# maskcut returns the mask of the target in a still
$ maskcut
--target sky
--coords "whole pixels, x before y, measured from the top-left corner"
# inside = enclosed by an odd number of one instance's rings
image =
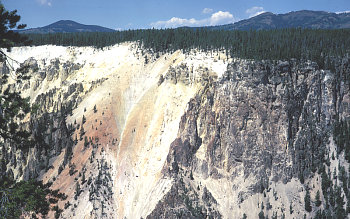
[[[4,0],[0,0],[7,10],[17,10],[21,18],[21,23],[27,24],[27,28],[42,27],[60,20],[72,20],[84,24],[89,24],[98,25],[118,30],[148,28],[171,28],[181,26],[197,26],[218,25],[236,22],[259,14],[264,12],[283,13],[300,10],[316,10],[332,12],[339,12],[350,11],[350,0]]]

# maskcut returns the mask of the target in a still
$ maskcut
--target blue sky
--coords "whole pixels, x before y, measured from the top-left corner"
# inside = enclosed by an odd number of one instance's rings
[[[116,29],[125,29],[148,28],[154,27],[159,28],[183,26],[195,26],[216,25],[235,22],[239,20],[248,18],[265,11],[276,13],[285,13],[291,11],[301,10],[305,9],[310,10],[319,10],[331,12],[335,12],[350,11],[350,0],[98,0],[1,0],[5,7],[9,10],[18,9],[18,14],[22,16],[21,22],[27,24],[29,28],[44,26],[59,20],[73,20],[85,24],[94,24]]]

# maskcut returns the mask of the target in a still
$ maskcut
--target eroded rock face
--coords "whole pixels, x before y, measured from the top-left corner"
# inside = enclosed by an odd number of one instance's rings
[[[338,101],[332,88],[336,82],[331,72],[318,69],[314,63],[303,63],[299,64],[286,62],[273,63],[269,62],[251,62],[240,60],[230,63],[226,72],[221,80],[213,83],[208,83],[188,104],[187,110],[181,120],[177,139],[171,145],[167,161],[163,171],[177,183],[180,179],[186,186],[190,187],[188,194],[192,190],[209,188],[209,193],[214,193],[214,200],[223,199],[219,195],[232,194],[237,197],[225,197],[232,203],[222,208],[226,200],[219,200],[215,208],[226,218],[239,218],[245,213],[254,217],[251,210],[243,208],[246,200],[270,187],[270,181],[276,182],[290,183],[293,178],[298,178],[302,181],[314,175],[315,171],[322,167],[328,152],[328,141],[331,131],[332,117],[349,117],[348,113],[338,114],[334,102]],[[181,192],[176,193],[172,189],[163,199],[152,214],[153,217],[168,215],[170,211],[173,219],[185,213],[181,204],[167,200],[171,197],[176,200],[181,198]],[[292,197],[288,197],[289,203],[282,203],[282,211],[278,212],[276,207],[271,212],[275,211],[281,216],[286,208],[292,201]],[[186,217],[198,218],[197,211],[192,211],[187,205]],[[199,212],[210,217],[220,217],[210,211],[202,207]],[[200,206],[206,203],[199,195],[192,202]],[[344,88],[341,95],[348,98],[349,92],[348,88]],[[225,186],[224,181],[230,186],[227,190],[221,191],[220,186]],[[259,201],[270,202],[268,196]],[[346,101],[340,104],[340,108],[347,105]],[[244,190],[240,185],[243,179],[245,186]],[[254,211],[256,218],[260,210]],[[300,214],[304,212],[301,207]],[[163,209],[164,213],[157,208]]]
[[[310,213],[306,212],[304,206],[305,189],[309,188],[313,198],[318,189],[322,194],[320,174],[325,168],[332,174],[338,160],[347,165],[343,154],[336,157],[329,167],[324,165],[334,149],[333,132],[334,120],[349,118],[350,95],[347,79],[350,70],[349,59],[338,60],[338,68],[332,71],[319,69],[315,63],[290,61],[252,61],[226,58],[220,60],[207,54],[183,54],[179,52],[164,54],[158,58],[146,53],[147,62],[134,44],[125,44],[103,50],[88,48],[29,48],[28,57],[43,50],[47,52],[52,49],[60,55],[54,56],[49,52],[45,59],[27,58],[26,62],[38,68],[31,80],[23,84],[13,85],[13,89],[21,89],[37,106],[37,114],[31,117],[25,128],[33,130],[38,144],[26,151],[22,151],[8,145],[1,147],[1,159],[6,160],[6,164],[1,166],[2,170],[16,179],[35,178],[53,183],[52,187],[68,194],[68,200],[59,204],[63,211],[61,218],[242,218],[244,213],[250,218],[257,218],[260,211],[271,217],[301,218],[305,215],[312,217],[317,209]],[[9,71],[2,67],[2,72]]]

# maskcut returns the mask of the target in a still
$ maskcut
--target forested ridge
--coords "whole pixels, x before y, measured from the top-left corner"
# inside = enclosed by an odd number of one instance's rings
[[[209,30],[205,28],[194,29],[188,28],[178,28],[176,29],[155,29],[131,30],[112,32],[61,33],[47,34],[27,34],[28,39],[36,46],[43,45],[78,46],[92,46],[98,48],[108,47],[119,43],[135,41],[139,43],[139,46],[159,56],[159,54],[181,50],[185,52],[195,49],[205,52],[211,52],[220,50],[225,51],[227,55],[244,59],[265,60],[289,60],[293,59],[299,62],[304,62],[309,60],[317,63],[320,69],[326,69],[336,73],[340,71],[341,60],[348,57],[350,52],[350,29],[341,29],[331,30],[294,28],[269,30],[253,30],[247,31],[233,30]],[[342,74],[340,79],[350,85],[350,74]]]
[[[180,50],[188,51],[192,49],[198,49],[202,51],[217,50],[225,50],[233,56],[248,59],[258,59],[287,60],[291,58],[316,61],[319,65],[323,65],[327,61],[326,57],[344,57],[350,50],[350,29],[329,30],[293,29],[263,30],[257,31],[253,30],[247,31],[234,31],[197,29],[180,28],[176,29],[170,29],[158,30],[154,29],[140,30],[131,30],[108,33],[97,32],[93,33],[66,33],[44,34],[27,34],[28,38],[32,41],[33,45],[45,45],[49,44],[65,46],[92,46],[100,48],[128,41],[138,41],[144,48],[149,49],[156,53]]]

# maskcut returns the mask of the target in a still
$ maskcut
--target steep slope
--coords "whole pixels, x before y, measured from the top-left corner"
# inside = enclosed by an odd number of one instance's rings
[[[220,76],[226,69],[224,62],[202,54],[188,56],[179,52],[164,55],[157,59],[146,53],[143,57],[135,44],[129,43],[100,50],[89,48],[69,48],[50,46],[14,48],[9,55],[20,62],[29,62],[39,68],[29,84],[21,85],[24,95],[29,95],[34,102],[40,105],[40,113],[56,113],[63,110],[67,111],[65,123],[69,130],[65,137],[75,145],[64,145],[54,153],[44,152],[51,154],[46,162],[49,167],[43,172],[34,165],[40,163],[35,157],[37,150],[30,150],[33,155],[31,168],[25,161],[14,170],[14,178],[22,178],[19,166],[28,169],[45,182],[53,181],[53,188],[66,193],[70,204],[65,205],[66,209],[61,216],[69,218],[73,217],[80,218],[87,216],[96,217],[109,217],[113,216],[130,218],[145,217],[151,212],[158,201],[171,188],[172,180],[162,178],[161,171],[168,153],[171,142],[175,139],[180,119],[189,101],[202,86],[202,74]],[[186,67],[188,74],[183,78],[178,78],[175,83],[166,81],[166,73],[177,66]],[[52,138],[56,141],[64,140]],[[34,177],[30,173],[28,177]],[[59,127],[52,127],[59,130]]]
[[[241,218],[244,214],[250,218],[257,218],[259,214],[271,217],[301,218],[305,215],[310,218],[320,214],[341,215],[349,199],[349,169],[346,143],[347,129],[340,125],[348,121],[350,114],[350,93],[347,79],[350,71],[350,58],[334,59],[337,67],[331,71],[319,69],[314,62],[252,61],[226,57],[224,52],[211,51],[204,53],[193,50],[185,54],[180,51],[155,55],[141,48],[135,43],[125,43],[106,48],[42,46],[14,48],[9,56],[21,63],[26,62],[37,68],[29,82],[15,85],[13,89],[20,89],[24,96],[30,96],[33,103],[38,105],[38,113],[29,118],[27,128],[32,128],[39,143],[27,151],[21,151],[14,145],[2,145],[0,158],[6,161],[1,170],[17,179],[37,178],[52,183],[52,189],[59,189],[68,195],[68,199],[60,204],[63,218]],[[306,190],[311,194],[311,212],[305,209]],[[316,192],[320,193],[321,205],[315,205]],[[3,66],[1,72],[11,70]]]
[[[322,197],[321,178],[314,170],[323,167],[325,154],[331,154],[334,144],[329,132],[332,119],[337,113],[333,104],[335,100],[331,89],[332,72],[319,70],[313,63],[300,64],[284,62],[274,64],[267,62],[253,62],[237,60],[230,64],[224,77],[191,100],[187,111],[182,118],[177,138],[172,144],[163,172],[177,182],[176,187],[163,198],[148,218],[175,218],[180,215],[184,218],[202,218],[206,217],[241,218],[244,214],[250,218],[257,218],[260,212],[269,217],[301,218],[305,213],[308,219],[316,214],[305,212],[304,199],[307,189],[311,192],[311,197],[315,197],[318,190]],[[339,107],[343,109],[340,117],[349,118],[348,103],[350,99],[348,87],[346,93],[341,94],[344,98]],[[329,172],[335,174],[339,169],[338,164],[348,166],[344,160],[337,164],[329,166]],[[212,209],[218,209],[220,216]],[[183,200],[173,204],[173,200]],[[315,212],[320,208],[314,206]]]

